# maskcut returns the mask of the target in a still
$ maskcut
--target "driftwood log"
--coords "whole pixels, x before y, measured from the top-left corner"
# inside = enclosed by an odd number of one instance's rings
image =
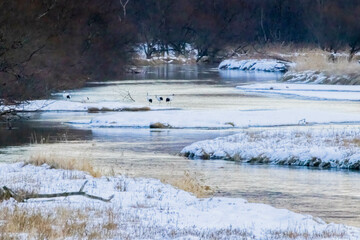
[[[110,202],[113,199],[114,195],[110,196],[108,199],[97,196],[91,195],[84,192],[83,190],[88,181],[85,181],[83,185],[81,187],[79,191],[75,192],[67,192],[48,194],[38,194],[34,193],[28,194],[18,194],[14,191],[8,187],[4,186],[0,189],[0,201],[3,200],[7,200],[11,198],[12,198],[19,202],[24,202],[29,199],[44,198],[69,197],[67,196],[83,196],[88,198],[102,201],[106,202]]]

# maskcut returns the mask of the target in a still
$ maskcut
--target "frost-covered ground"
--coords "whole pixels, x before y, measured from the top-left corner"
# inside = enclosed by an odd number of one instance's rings
[[[140,110],[147,111],[147,110],[172,109],[168,106],[154,106],[134,104],[130,103],[126,103],[118,101],[113,101],[91,102],[86,102],[59,100],[33,100],[17,105],[15,109],[19,111],[31,112],[36,111],[71,111],[75,112],[82,111],[133,111]],[[12,106],[4,106],[4,108],[13,108]]]
[[[85,192],[106,198],[114,194],[113,199],[108,203],[77,196],[52,199],[39,199],[29,200],[25,203],[17,203],[13,200],[4,201],[0,203],[0,235],[6,237],[19,237],[23,239],[43,237],[52,237],[45,235],[57,231],[60,235],[52,235],[59,237],[88,238],[93,235],[98,238],[117,239],[121,238],[132,239],[290,239],[359,239],[360,229],[336,224],[327,224],[321,220],[307,215],[298,214],[284,209],[277,209],[265,204],[249,203],[243,199],[218,198],[218,197],[199,199],[188,193],[153,179],[135,179],[122,176],[94,178],[83,172],[50,169],[46,165],[39,167],[17,163],[15,164],[0,164],[0,183],[15,190],[42,193],[50,193],[79,190],[86,179],[89,183],[84,187]],[[33,216],[31,226],[31,232],[11,233],[22,219],[13,220],[13,216],[19,215],[25,217]],[[43,222],[44,226],[36,226],[42,217],[50,221]],[[57,225],[46,229],[49,224]],[[7,221],[13,221],[11,225],[7,225]],[[60,220],[64,220],[62,226]]]
[[[207,140],[194,143],[186,147],[182,150],[182,154],[191,157],[222,159],[229,159],[247,162],[265,163],[285,165],[312,166],[326,168],[341,168],[360,169],[360,128],[351,127],[339,128],[300,128],[264,130],[258,131],[246,131],[232,136],[217,138],[213,140]]]
[[[282,81],[289,82],[304,83],[327,84],[333,84],[354,85],[359,85],[360,83],[360,74],[355,72],[351,74],[329,74],[324,72],[318,71],[309,70],[307,71],[294,71],[288,72],[283,76]]]
[[[253,110],[249,111],[233,110],[183,110],[161,111],[133,112],[126,112],[106,114],[96,117],[90,120],[80,120],[69,122],[75,126],[96,127],[139,127],[148,128],[151,124],[160,123],[171,128],[230,128],[237,127],[241,128],[248,127],[273,126],[306,124],[327,123],[341,123],[352,122],[350,123],[360,122],[360,114],[345,113],[330,111],[324,111],[304,109],[277,109],[272,110]]]
[[[322,100],[332,100],[355,101],[360,101],[360,86],[336,85],[328,85],[308,84],[274,83],[267,83],[263,84],[253,84],[249,85],[237,86],[239,90],[250,93],[272,95],[281,95],[294,97],[298,97],[307,99]]]
[[[290,63],[273,59],[254,59],[242,60],[230,59],[226,59],[221,62],[218,67],[220,69],[238,70],[249,71],[256,71],[277,72],[286,72],[289,68],[290,67]]]

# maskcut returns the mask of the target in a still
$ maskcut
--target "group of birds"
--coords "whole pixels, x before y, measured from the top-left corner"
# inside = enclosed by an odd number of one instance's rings
[[[161,102],[164,102],[170,104],[172,102],[175,95],[176,94],[172,94],[165,97],[157,95],[149,95],[147,92],[147,100],[149,104],[152,104],[155,100],[156,99],[160,105]],[[72,96],[68,93],[64,91],[62,95],[64,99],[69,100],[70,100]],[[87,98],[82,101],[82,102],[86,102],[89,101],[89,97],[85,97]]]
[[[165,103],[171,104],[171,102],[172,102],[175,95],[176,94],[172,94],[165,97],[156,95],[149,95],[147,92],[147,102],[148,100],[149,104],[152,104],[156,98],[156,100],[157,100],[159,104],[162,102],[167,102]]]

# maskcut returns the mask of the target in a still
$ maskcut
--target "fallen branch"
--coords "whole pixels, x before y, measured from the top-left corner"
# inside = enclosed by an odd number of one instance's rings
[[[11,189],[5,186],[1,188],[0,189],[0,200],[7,200],[13,197],[16,201],[20,202],[24,202],[29,199],[46,198],[66,197],[71,196],[83,196],[88,198],[102,201],[106,202],[110,202],[113,199],[114,195],[110,196],[108,199],[97,196],[91,195],[84,192],[83,190],[88,181],[85,181],[83,185],[81,187],[79,191],[75,192],[68,192],[49,194],[26,194],[22,196],[18,194]]]

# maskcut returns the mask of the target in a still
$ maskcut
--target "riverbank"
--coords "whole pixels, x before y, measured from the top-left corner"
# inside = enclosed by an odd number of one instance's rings
[[[360,233],[358,229],[336,224],[327,224],[319,219],[262,204],[249,203],[244,199],[214,198],[199,199],[188,193],[152,179],[134,179],[123,176],[104,176],[96,179],[84,172],[73,170],[50,169],[49,165],[38,166],[17,164],[0,164],[0,177],[2,184],[17,192],[37,194],[73,191],[78,191],[85,181],[89,181],[83,190],[86,193],[106,198],[114,196],[109,203],[78,196],[63,197],[52,199],[31,199],[24,203],[19,203],[11,199],[0,202],[1,233],[3,237],[47,238],[52,239],[67,237],[81,238],[86,236],[93,239],[106,238],[112,239],[125,238],[210,239],[214,237],[220,239],[238,238],[251,239],[296,239],[300,238],[313,239],[355,239]]]
[[[360,170],[360,148],[358,135],[360,134],[360,129],[348,126],[344,128],[322,128],[318,129],[306,128],[296,128],[279,131],[280,130],[245,131],[236,135],[197,142],[186,147],[180,152],[184,155],[191,158],[216,159],[225,159],[249,163],[255,163],[298,166],[302,166],[317,167],[321,169],[334,168],[338,168]],[[303,119],[301,124],[306,125],[306,119]]]
[[[273,48],[264,46],[258,53],[251,52],[244,54],[240,54],[224,60],[219,64],[219,69],[228,70],[280,72],[285,73],[281,81],[292,83],[308,83],[325,84],[360,85],[360,54],[356,54],[350,61],[349,56],[346,52],[332,53],[320,50],[316,48],[300,49],[281,47],[277,47]]]

